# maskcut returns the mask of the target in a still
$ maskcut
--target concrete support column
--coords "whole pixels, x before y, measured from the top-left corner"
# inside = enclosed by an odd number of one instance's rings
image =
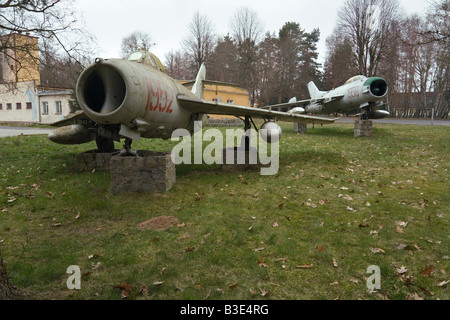
[[[373,130],[372,121],[370,120],[355,120],[354,132],[354,136],[357,137],[372,137],[373,135]]]
[[[111,194],[138,192],[142,192],[163,193],[169,191],[175,183],[176,179],[176,170],[175,165],[172,161],[170,152],[162,152],[138,151],[138,156],[126,156],[124,157],[119,155],[112,157],[110,166],[111,182]]]
[[[294,123],[294,131],[295,133],[306,134],[307,132],[307,124],[303,123]]]

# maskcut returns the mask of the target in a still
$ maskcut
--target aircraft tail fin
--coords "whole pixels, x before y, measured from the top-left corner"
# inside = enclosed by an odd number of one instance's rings
[[[322,97],[322,93],[317,87],[313,81],[310,81],[307,86],[311,99],[316,99]]]
[[[192,89],[192,93],[198,97],[198,98],[203,99],[203,82],[206,78],[206,68],[204,64],[202,64],[200,68],[194,85]]]

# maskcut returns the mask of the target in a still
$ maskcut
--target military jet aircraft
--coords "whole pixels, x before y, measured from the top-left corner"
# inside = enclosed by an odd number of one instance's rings
[[[251,128],[252,118],[261,118],[266,121],[260,129],[267,129],[266,136],[268,142],[277,140],[282,136],[281,128],[275,121],[324,124],[333,123],[336,119],[296,114],[235,105],[219,102],[207,101],[203,99],[203,84],[206,74],[205,66],[201,67],[191,91],[166,74],[163,65],[155,55],[146,51],[132,52],[126,59],[98,59],[83,71],[77,82],[76,93],[81,110],[67,118],[53,124],[57,128],[47,137],[53,142],[63,144],[80,144],[96,140],[99,152],[113,152],[114,142],[125,138],[124,152],[132,154],[131,142],[142,138],[156,138],[169,139],[175,129],[187,129],[193,135],[195,121],[201,121],[205,114],[213,114],[230,115],[243,118],[246,131]]]
[[[383,78],[377,77],[372,77],[368,78],[364,76],[358,75],[346,80],[345,84],[330,91],[320,91],[313,82],[308,82],[308,89],[311,99],[298,101],[294,97],[286,104],[262,107],[270,110],[284,108],[288,106],[293,108],[287,112],[293,114],[303,114],[307,113],[314,114],[330,114],[338,112],[346,113],[355,111],[359,112],[360,120],[375,119],[380,119],[389,116],[389,112],[384,110],[379,110],[383,105],[382,99],[385,98],[388,91],[388,84]]]

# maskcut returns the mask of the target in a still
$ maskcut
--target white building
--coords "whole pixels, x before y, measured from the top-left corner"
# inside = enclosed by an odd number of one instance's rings
[[[65,115],[70,114],[70,108],[69,101],[72,100],[72,90],[65,88],[53,88],[40,85],[39,64],[37,57],[37,38],[26,35],[14,34],[0,37],[0,42],[5,43],[8,48],[6,53],[0,53],[0,122],[20,122],[49,124],[63,119]],[[28,51],[33,51],[32,56],[17,53],[14,48],[18,43],[20,46],[29,45]],[[17,57],[13,60],[11,57]],[[21,59],[26,61],[18,61]]]

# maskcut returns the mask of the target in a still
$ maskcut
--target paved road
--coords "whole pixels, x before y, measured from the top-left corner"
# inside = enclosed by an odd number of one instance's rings
[[[386,119],[372,120],[375,123],[382,123],[397,124],[418,125],[431,125],[431,120],[429,119],[406,119],[388,118],[384,118]],[[439,126],[450,126],[450,120],[434,120],[432,125]],[[355,118],[342,118],[335,122],[338,123],[350,123],[355,121]]]
[[[53,129],[42,128],[28,127],[8,127],[0,126],[0,138],[5,137],[17,136],[24,135],[48,135]]]

